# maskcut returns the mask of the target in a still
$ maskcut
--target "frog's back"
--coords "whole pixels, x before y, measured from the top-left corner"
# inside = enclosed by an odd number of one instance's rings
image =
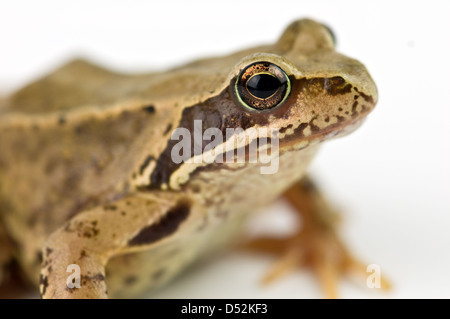
[[[237,54],[226,57],[199,60],[189,64],[167,71],[132,75],[119,73],[101,67],[83,59],[74,59],[43,78],[26,86],[7,99],[0,100],[0,114],[17,113],[29,115],[46,115],[57,112],[62,113],[93,107],[104,110],[111,108],[118,104],[144,98],[154,103],[161,100],[173,100],[175,104],[191,105],[208,98],[226,85],[225,80],[232,65],[248,52],[243,51]]]
[[[39,114],[48,113],[56,111],[69,111],[77,108],[83,105],[95,104],[100,105],[106,105],[111,103],[117,95],[122,93],[115,90],[111,90],[111,86],[113,86],[125,77],[94,65],[84,60],[78,59],[70,62],[60,68],[54,72],[35,82],[28,85],[14,94],[10,99],[6,101],[6,109],[10,112],[16,112],[28,114]]]
[[[158,146],[150,137],[159,137],[167,135],[167,127],[176,120],[176,113],[169,110],[174,105],[170,99],[163,101],[144,93],[143,87],[151,87],[159,77],[154,74],[143,76],[131,76],[114,73],[81,60],[74,60],[47,76],[25,87],[10,97],[0,100],[0,222],[5,223],[15,242],[22,247],[34,243],[35,248],[20,252],[20,258],[26,270],[39,265],[39,251],[47,236],[67,220],[85,209],[113,201],[127,194],[130,190],[130,181],[141,163],[145,162],[149,148],[156,153],[165,145]]]

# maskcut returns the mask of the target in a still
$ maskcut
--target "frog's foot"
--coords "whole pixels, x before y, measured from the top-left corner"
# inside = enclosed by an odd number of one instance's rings
[[[305,179],[286,192],[285,196],[302,215],[303,219],[303,227],[293,236],[286,238],[262,238],[254,239],[244,246],[251,250],[275,254],[279,259],[263,278],[263,283],[268,283],[299,267],[304,267],[312,269],[318,278],[323,288],[327,298],[337,298],[337,283],[340,276],[345,275],[351,275],[360,277],[364,283],[368,275],[366,271],[366,265],[356,260],[348,251],[337,235],[335,228],[337,220],[337,215],[325,202],[310,181]],[[381,287],[387,289],[390,284],[381,277]]]
[[[248,249],[263,252],[268,252],[276,255],[278,259],[265,275],[262,280],[264,284],[270,283],[291,271],[293,271],[297,268],[303,267],[312,269],[318,278],[327,298],[337,298],[337,283],[340,276],[344,274],[353,274],[365,278],[367,277],[366,266],[353,258],[336,235],[335,233],[329,230],[326,230],[318,228],[301,229],[296,235],[291,237],[282,239],[272,238],[259,238],[249,242],[246,246]],[[387,283],[382,283],[382,287],[387,287]]]

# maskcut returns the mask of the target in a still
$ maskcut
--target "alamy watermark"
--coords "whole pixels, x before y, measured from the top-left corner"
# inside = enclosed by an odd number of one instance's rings
[[[367,277],[366,282],[367,287],[372,289],[375,288],[381,288],[381,269],[380,265],[376,264],[369,264],[366,269],[366,273],[372,273]]]
[[[77,288],[81,288],[81,270],[79,265],[75,264],[70,264],[65,271],[72,274],[68,276],[66,283],[68,288],[70,289]]]
[[[178,141],[171,149],[171,159],[175,164],[183,163],[204,163],[208,164],[213,163],[260,163],[260,174],[273,174],[277,172],[279,167],[279,134],[278,129],[270,128],[249,128],[245,130],[241,128],[225,128],[225,137],[223,131],[216,127],[207,128],[203,130],[202,120],[194,120],[194,128],[192,133],[189,129],[180,127],[175,129],[172,133],[171,140]]]
[[[366,268],[366,272],[371,274],[366,278],[366,283],[367,287],[371,289],[376,288],[381,288],[381,269],[380,265],[376,264],[369,264]],[[66,272],[71,273],[67,278],[66,284],[69,289],[77,288],[81,288],[81,270],[79,265],[75,264],[71,264],[67,267]]]

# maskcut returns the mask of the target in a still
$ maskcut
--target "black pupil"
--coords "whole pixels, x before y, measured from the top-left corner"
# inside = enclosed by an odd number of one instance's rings
[[[258,98],[265,99],[273,95],[279,89],[282,84],[277,77],[273,76],[269,74],[256,74],[248,80],[246,85],[249,92],[254,96]]]

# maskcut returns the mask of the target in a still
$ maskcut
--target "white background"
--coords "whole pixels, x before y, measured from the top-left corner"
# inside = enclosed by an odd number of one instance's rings
[[[345,298],[412,297],[450,297],[450,168],[449,138],[450,134],[450,89],[449,2],[443,1],[206,1],[171,2],[167,1],[5,1],[0,2],[0,92],[8,92],[39,76],[75,55],[88,56],[106,66],[122,71],[144,71],[177,65],[194,58],[231,52],[240,48],[275,41],[286,25],[294,19],[307,16],[324,22],[333,28],[338,38],[338,50],[364,62],[378,85],[380,99],[377,107],[363,127],[352,135],[326,144],[311,168],[322,189],[343,212],[342,237],[354,253],[364,261],[381,265],[383,274],[390,278],[394,286],[390,293],[370,290],[361,282],[342,280],[339,285],[340,296]],[[172,297],[221,297],[320,298],[322,294],[317,282],[308,271],[299,271],[267,287],[260,287],[258,280],[273,261],[270,257],[247,255],[230,252],[191,269],[173,283],[150,296],[159,298]],[[288,206],[281,201],[263,212],[259,224],[276,224],[279,231],[289,222]]]

